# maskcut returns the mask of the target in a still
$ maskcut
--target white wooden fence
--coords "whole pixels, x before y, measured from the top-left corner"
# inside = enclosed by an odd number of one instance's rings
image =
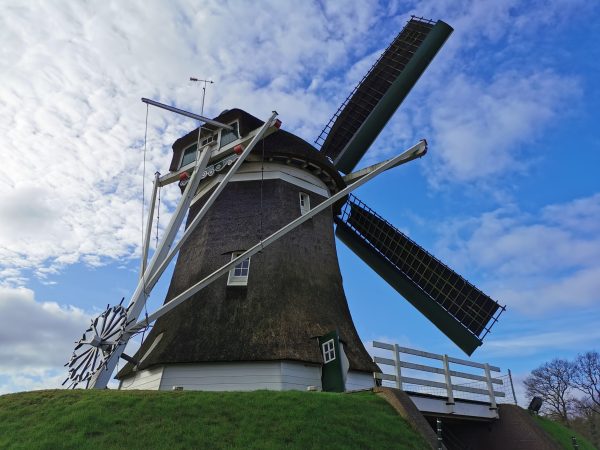
[[[376,364],[393,366],[394,374],[374,373],[375,378],[381,380],[395,382],[396,388],[403,389],[403,384],[431,387],[443,390],[447,399],[446,405],[455,405],[455,392],[464,392],[483,396],[489,400],[491,410],[497,410],[497,397],[505,397],[505,393],[494,389],[494,385],[503,385],[502,379],[492,377],[492,372],[500,372],[500,368],[484,363],[479,363],[438,354],[426,352],[399,346],[395,344],[391,344],[373,341],[373,347],[391,351],[393,358],[373,357]],[[414,363],[402,360],[401,354],[405,354],[442,361],[442,368]],[[409,369],[430,374],[440,374],[444,376],[445,382],[434,381],[430,379],[403,376],[402,369]],[[483,371],[481,375],[454,370],[454,365],[474,367]],[[481,383],[485,388],[470,387],[467,383],[457,384],[455,378],[474,380]]]

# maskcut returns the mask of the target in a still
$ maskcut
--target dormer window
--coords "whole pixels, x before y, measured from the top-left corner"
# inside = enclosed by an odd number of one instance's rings
[[[228,280],[226,285],[233,286],[246,286],[248,281],[250,258],[248,258],[240,262],[232,268],[229,272]],[[239,256],[244,252],[232,252],[232,260]]]
[[[218,134],[216,133],[207,137],[201,141],[201,146],[203,146],[216,141],[218,137]]]
[[[196,161],[197,148],[197,144],[195,143],[189,147],[185,149],[180,166],[180,168],[185,166],[191,163]]]
[[[238,139],[239,139],[239,130],[238,121],[228,124],[234,129],[230,130],[222,129],[221,132],[220,145],[219,147],[221,148],[225,146]]]

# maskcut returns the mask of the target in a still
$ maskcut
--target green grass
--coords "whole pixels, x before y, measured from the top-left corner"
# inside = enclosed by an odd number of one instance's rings
[[[586,439],[576,432],[559,423],[543,417],[537,416],[536,419],[539,425],[556,441],[564,448],[572,450],[573,448],[571,436],[575,436],[580,450],[595,450],[596,448]]]
[[[237,393],[191,392],[48,390],[5,395],[0,397],[0,449],[163,449],[195,449],[199,448],[222,449],[418,449],[428,448],[425,441],[382,399],[370,392],[343,394],[308,392],[280,392],[264,391]]]

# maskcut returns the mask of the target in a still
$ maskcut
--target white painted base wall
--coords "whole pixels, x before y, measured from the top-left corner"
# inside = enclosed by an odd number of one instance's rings
[[[121,381],[119,385],[119,389],[157,390],[159,390],[164,367],[160,366],[138,372],[134,372],[134,375]]]
[[[181,387],[185,390],[222,391],[284,390],[306,390],[310,386],[314,386],[321,391],[321,366],[313,365],[292,361],[274,361],[272,362],[242,362],[220,363],[186,364],[167,365],[140,371],[122,380],[118,389],[173,390],[174,387]],[[374,384],[372,376],[366,373],[349,371],[346,383],[346,390],[358,390],[371,388]]]
[[[363,372],[349,371],[347,377],[345,384],[346,391],[351,391],[369,389],[373,388],[375,385],[373,374]]]

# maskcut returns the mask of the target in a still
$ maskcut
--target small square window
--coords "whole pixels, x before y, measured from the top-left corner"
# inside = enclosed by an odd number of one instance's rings
[[[322,344],[322,349],[324,361],[325,365],[326,364],[336,359],[334,341],[333,339],[330,340]]]
[[[231,286],[243,286],[247,285],[249,271],[250,257],[240,262],[231,269],[229,273],[227,284]],[[232,260],[239,256],[244,252],[232,252]]]
[[[310,199],[309,195],[303,192],[299,192],[300,202],[300,211],[301,215],[308,213],[310,210]]]

